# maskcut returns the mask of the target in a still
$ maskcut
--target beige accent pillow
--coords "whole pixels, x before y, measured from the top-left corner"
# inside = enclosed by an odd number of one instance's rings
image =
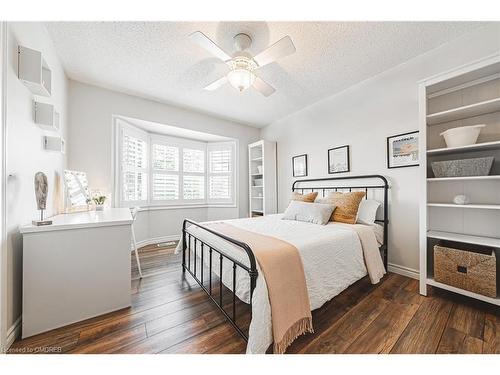
[[[347,193],[333,192],[329,194],[326,200],[331,204],[336,207],[331,217],[331,221],[340,222],[350,224],[355,224],[360,203],[365,196],[366,192],[353,192]]]
[[[291,200],[294,201],[298,201],[312,203],[314,202],[318,194],[318,192],[312,192],[304,195],[296,192],[292,192],[292,196]]]

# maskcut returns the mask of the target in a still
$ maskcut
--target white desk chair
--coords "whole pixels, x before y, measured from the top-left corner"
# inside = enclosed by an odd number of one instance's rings
[[[132,244],[133,250],[135,253],[136,260],[138,268],[140,278],[142,278],[143,277],[141,267],[140,261],[139,259],[137,246],[135,234],[134,229],[134,225],[133,225],[136,220],[138,211],[140,209],[137,207],[131,207],[130,210],[133,220],[131,231],[132,237]]]

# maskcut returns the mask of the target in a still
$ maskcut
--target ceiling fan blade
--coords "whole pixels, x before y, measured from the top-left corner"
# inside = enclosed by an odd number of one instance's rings
[[[205,87],[204,88],[204,89],[209,91],[213,91],[217,89],[223,85],[228,81],[227,76],[225,76],[211,83]]]
[[[270,96],[272,94],[276,91],[273,87],[257,76],[253,84],[253,87],[263,95],[266,97]]]
[[[280,58],[294,53],[296,49],[290,36],[286,36],[281,39],[254,57],[255,62],[261,67],[275,61]]]
[[[200,31],[196,31],[189,35],[189,38],[203,48],[221,60],[225,62],[232,58],[225,52],[214,42],[204,34]]]

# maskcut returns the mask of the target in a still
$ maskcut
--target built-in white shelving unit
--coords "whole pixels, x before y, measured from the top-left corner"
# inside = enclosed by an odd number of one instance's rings
[[[427,124],[432,125],[459,120],[495,112],[500,111],[500,98],[495,98],[493,99],[484,101],[463,106],[440,112],[427,115]]]
[[[429,230],[427,233],[427,237],[437,239],[460,242],[478,245],[496,247],[500,247],[500,239],[496,238],[480,236],[465,235],[465,234],[449,232],[437,231]]]
[[[500,306],[500,297],[492,298],[434,281],[433,246],[442,241],[449,241],[470,245],[492,248],[500,260],[500,54],[492,57],[422,81],[419,86],[420,108],[420,147],[421,153],[420,174],[421,178],[420,213],[420,293],[426,295],[428,285],[447,290],[494,304]],[[444,177],[436,178],[432,173],[431,162],[436,161],[494,156],[494,163],[489,176]],[[440,134],[447,129],[476,124],[486,124],[475,145],[448,148]],[[466,205],[453,204],[453,196],[464,194],[470,198],[470,203]]]
[[[496,305],[500,305],[500,298],[493,298],[476,293],[462,289],[458,288],[442,283],[438,282],[432,278],[428,278],[426,282],[429,285],[442,289],[467,296],[473,298],[486,302]]]
[[[250,216],[260,216],[268,214],[273,214],[277,212],[277,192],[276,169],[276,143],[268,141],[261,140],[248,146],[249,158],[249,212]]]
[[[451,203],[428,203],[427,206],[430,207],[456,208],[459,209],[483,209],[496,210],[500,210],[500,204],[466,204],[462,205]]]
[[[452,154],[458,152],[476,151],[483,150],[483,151],[496,149],[500,147],[500,141],[492,141],[494,142],[489,142],[477,143],[473,145],[464,146],[448,148],[443,148],[427,150],[427,155],[436,155],[440,154],[441,155]]]
[[[28,88],[33,94],[47,97],[51,97],[51,83],[52,75],[51,71],[43,57],[41,52],[22,46],[18,46],[18,77]]]
[[[488,176],[477,176],[455,177],[450,177],[432,178],[428,178],[427,181],[430,182],[454,181],[480,181],[485,180],[483,181],[494,180],[500,180],[500,175],[490,175]]]

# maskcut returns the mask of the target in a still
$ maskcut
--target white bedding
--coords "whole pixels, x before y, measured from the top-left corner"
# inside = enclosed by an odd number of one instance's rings
[[[275,237],[288,242],[295,246],[300,253],[304,268],[311,309],[315,310],[337,295],[349,286],[367,274],[361,245],[358,235],[348,224],[332,223],[323,225],[287,220],[281,220],[282,214],[253,218],[229,220],[223,220],[227,223],[245,230]],[[252,301],[252,320],[250,324],[247,353],[264,353],[272,342],[271,310],[265,280],[258,267],[259,274]],[[188,231],[205,242],[248,265],[248,258],[242,249],[197,227],[191,226]],[[249,278],[247,273],[238,267],[237,271],[236,294],[242,301],[249,302]],[[230,267],[224,265],[222,279],[225,286],[232,290],[232,263]],[[215,273],[219,273],[219,260],[214,251],[212,268]],[[381,236],[380,225],[375,225],[374,230],[378,241]],[[208,264],[208,249],[204,249],[204,262]],[[197,256],[201,257],[201,247],[198,242],[197,251]],[[176,252],[181,250],[180,242]],[[190,246],[195,246],[193,241]]]

